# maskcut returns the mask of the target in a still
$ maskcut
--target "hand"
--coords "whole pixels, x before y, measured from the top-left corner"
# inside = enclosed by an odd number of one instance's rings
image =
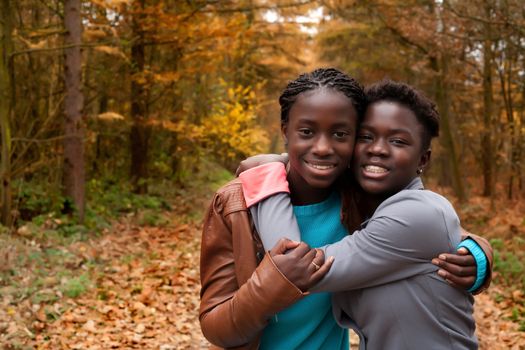
[[[302,291],[307,291],[319,281],[329,270],[333,262],[333,256],[325,261],[324,253],[320,250],[316,249],[311,249],[305,242],[297,242],[282,238],[269,252],[272,259],[277,267],[285,277]]]
[[[463,290],[470,288],[474,283],[476,279],[477,266],[474,258],[466,248],[462,247],[458,249],[456,254],[443,253],[432,260],[432,264],[439,266],[438,274],[446,280],[450,285]]]
[[[240,162],[240,164],[236,171],[235,175],[237,176],[244,171],[260,165],[272,162],[281,162],[286,164],[288,161],[288,156],[286,152],[282,154],[262,154],[250,157]]]

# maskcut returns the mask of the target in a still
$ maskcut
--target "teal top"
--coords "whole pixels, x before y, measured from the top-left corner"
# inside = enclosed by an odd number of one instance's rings
[[[331,293],[315,293],[307,296],[273,317],[264,331],[261,341],[260,349],[326,349],[345,350],[349,349],[348,331],[338,326],[332,314]],[[336,242],[345,237],[348,233],[340,221],[341,200],[338,194],[334,192],[327,200],[311,205],[293,207],[301,232],[301,240],[307,243],[312,247],[317,247]]]

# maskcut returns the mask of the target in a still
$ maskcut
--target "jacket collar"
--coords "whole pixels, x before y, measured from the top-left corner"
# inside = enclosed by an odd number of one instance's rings
[[[403,189],[406,190],[423,190],[424,188],[423,182],[422,181],[420,177],[418,177],[420,176],[416,177]]]

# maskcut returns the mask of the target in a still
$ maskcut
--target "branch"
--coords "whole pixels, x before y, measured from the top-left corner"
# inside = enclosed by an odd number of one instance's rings
[[[382,15],[379,13],[377,13],[377,16],[383,25],[403,43],[409,46],[415,47],[416,48],[426,55],[429,55],[429,49],[426,48],[422,45],[414,41],[413,41],[402,33],[399,29],[389,25]]]
[[[37,48],[18,51],[13,52],[8,58],[12,59],[16,56],[24,54],[30,54],[40,52],[46,52],[62,50],[72,48],[78,47],[85,48],[92,48],[100,46],[105,46],[113,44],[113,42],[107,42],[107,43],[85,44],[75,44],[56,47],[46,48]]]
[[[42,143],[59,141],[67,138],[64,134],[63,136],[59,136],[46,139],[38,139],[18,138],[12,138],[12,141],[15,142],[37,143]]]
[[[299,7],[310,4],[318,2],[318,0],[303,0],[305,1],[287,3],[278,5],[262,5],[247,7],[243,7],[228,9],[224,9],[204,10],[200,13],[224,13],[243,12],[247,12],[255,10],[271,10],[287,8],[294,7]]]
[[[517,29],[521,33],[523,33],[525,29],[525,26],[509,20],[501,21],[497,21],[481,17],[470,15],[460,13],[449,4],[448,1],[444,1],[443,6],[447,9],[454,15],[459,18],[491,25],[501,25],[505,26],[509,25]]]

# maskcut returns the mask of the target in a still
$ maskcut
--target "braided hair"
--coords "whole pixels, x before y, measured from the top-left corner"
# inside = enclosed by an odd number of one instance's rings
[[[296,101],[299,95],[305,92],[323,88],[329,88],[342,93],[350,99],[357,113],[359,121],[361,119],[367,106],[366,98],[363,87],[353,78],[342,72],[334,68],[320,68],[308,73],[301,74],[296,80],[289,82],[279,98],[279,102],[281,107],[281,125],[288,124],[289,112]]]
[[[390,80],[383,80],[367,88],[366,91],[369,105],[375,102],[385,101],[398,103],[412,111],[423,127],[422,146],[424,150],[429,149],[432,138],[439,136],[440,118],[435,103],[426,96],[420,91],[413,87],[405,83],[397,82]]]

